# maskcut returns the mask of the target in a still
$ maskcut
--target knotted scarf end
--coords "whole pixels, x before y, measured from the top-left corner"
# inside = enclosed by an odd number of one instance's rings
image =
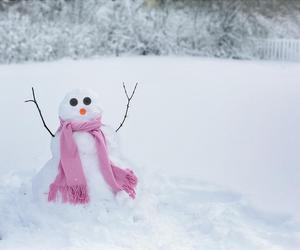
[[[87,190],[87,188],[85,185],[81,185],[69,186],[68,185],[64,186],[58,186],[53,183],[53,184],[50,185],[50,190],[48,196],[48,201],[57,201],[58,195],[58,193],[60,193],[62,198],[62,200],[64,203],[68,202],[72,204],[84,204],[89,202],[89,198]]]

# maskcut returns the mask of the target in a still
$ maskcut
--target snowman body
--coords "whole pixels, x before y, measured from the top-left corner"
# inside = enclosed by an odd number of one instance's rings
[[[86,180],[90,199],[91,202],[96,202],[114,199],[114,195],[111,189],[104,179],[101,170],[100,162],[98,158],[96,143],[92,135],[87,132],[79,131],[72,134],[77,147],[81,163]],[[75,90],[67,95],[60,106],[59,114],[61,119],[75,121],[86,121],[101,116],[101,110],[99,107],[98,100],[95,94],[86,90]],[[33,191],[34,199],[40,201],[47,201],[50,184],[55,180],[58,170],[60,159],[60,132],[58,131],[52,139],[51,145],[52,157],[35,177],[33,180]],[[88,97],[92,102],[86,102],[88,105],[83,102]],[[74,105],[76,103],[75,98],[78,104]]]

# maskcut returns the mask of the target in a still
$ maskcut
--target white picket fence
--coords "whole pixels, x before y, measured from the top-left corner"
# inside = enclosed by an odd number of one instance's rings
[[[299,40],[295,39],[266,39],[264,40],[257,40],[256,43],[258,56],[262,59],[267,60],[293,61],[300,61],[300,38]]]

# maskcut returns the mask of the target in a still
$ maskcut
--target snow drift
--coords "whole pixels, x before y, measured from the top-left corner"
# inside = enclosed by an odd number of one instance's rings
[[[0,101],[2,119],[0,133],[0,222],[0,250],[37,249],[203,249],[253,249],[299,249],[299,193],[297,189],[299,181],[299,81],[299,65],[249,62],[205,60],[194,58],[119,58],[111,59],[0,66]],[[116,148],[121,149],[126,158],[121,155],[117,159],[132,166],[141,180],[136,203],[132,204],[122,201],[83,208],[70,206],[36,205],[31,202],[31,179],[50,157],[49,136],[43,127],[34,107],[23,102],[31,96],[31,85],[35,86],[37,97],[49,127],[54,130],[59,124],[57,113],[58,105],[67,91],[82,86],[94,89],[100,96],[104,122],[117,128],[126,103],[122,87],[123,80],[130,89],[136,81],[140,83],[131,107],[130,118],[114,140]]]

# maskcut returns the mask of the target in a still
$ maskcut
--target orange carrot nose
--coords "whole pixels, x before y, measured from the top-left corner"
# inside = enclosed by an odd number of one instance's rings
[[[85,115],[87,111],[85,110],[87,109],[81,108],[79,112],[80,112],[81,115]]]

